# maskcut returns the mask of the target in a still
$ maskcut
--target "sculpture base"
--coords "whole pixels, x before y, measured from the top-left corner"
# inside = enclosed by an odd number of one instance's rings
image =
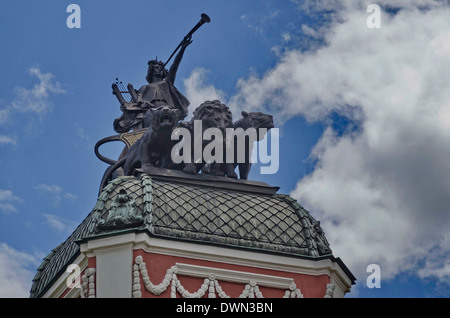
[[[188,174],[182,171],[178,170],[158,168],[156,167],[145,166],[137,170],[139,178],[140,173],[147,173],[155,179],[180,183],[187,183],[193,185],[205,186],[210,187],[236,191],[240,191],[260,194],[273,195],[279,190],[279,187],[275,187],[271,186],[266,183],[258,181],[253,181],[229,178],[204,174]]]

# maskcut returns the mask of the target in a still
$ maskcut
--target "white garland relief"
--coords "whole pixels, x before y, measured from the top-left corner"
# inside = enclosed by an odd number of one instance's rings
[[[133,292],[133,298],[141,298],[142,296],[140,280],[140,276],[142,275],[142,280],[146,290],[154,295],[158,296],[165,292],[170,284],[171,288],[170,298],[177,298],[177,292],[184,298],[202,298],[208,292],[208,298],[230,298],[221,287],[214,273],[209,273],[198,290],[194,292],[190,292],[184,288],[177,276],[178,271],[178,267],[175,265],[168,269],[164,278],[160,284],[156,285],[151,282],[146,266],[146,264],[143,260],[142,256],[137,256],[135,259],[135,263],[133,266],[133,284],[132,288]],[[238,298],[264,298],[264,297],[259,288],[257,281],[251,280],[245,285],[244,289]],[[289,286],[284,295],[283,298],[303,298],[303,295],[294,282],[292,282]]]
[[[87,268],[85,271],[84,275],[82,275],[82,282],[81,297],[84,298],[95,298],[95,272],[96,272],[95,268]]]
[[[335,285],[333,284],[327,284],[326,287],[327,287],[325,296],[323,297],[326,298],[334,298],[333,293],[334,293]]]

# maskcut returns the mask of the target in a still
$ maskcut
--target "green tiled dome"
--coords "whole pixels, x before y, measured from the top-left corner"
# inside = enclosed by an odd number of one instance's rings
[[[93,210],[66,241],[53,250],[43,261],[33,281],[30,297],[38,297],[44,293],[46,289],[80,253],[78,242],[90,238],[132,231],[137,232],[145,231],[152,236],[220,246],[309,258],[320,258],[332,253],[319,223],[302,207],[293,199],[286,195],[276,194],[278,189],[259,182],[244,181],[208,176],[189,176],[181,173],[176,176],[168,176],[164,174],[143,174],[139,177],[120,177],[112,181],[101,193]],[[113,216],[117,219],[117,215],[122,215],[118,226],[111,228],[99,226],[107,223]],[[117,206],[122,207],[119,214],[115,210]],[[127,199],[119,201],[120,197]]]

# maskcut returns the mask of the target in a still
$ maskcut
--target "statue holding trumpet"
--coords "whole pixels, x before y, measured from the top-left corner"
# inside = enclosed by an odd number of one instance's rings
[[[174,86],[177,71],[186,49],[192,42],[192,34],[205,23],[209,23],[210,19],[206,14],[202,14],[200,20],[188,34],[183,39],[166,62],[151,59],[148,63],[148,69],[146,79],[148,83],[137,90],[129,83],[127,87],[128,91],[121,91],[116,83],[112,85],[113,93],[117,98],[121,104],[120,108],[123,113],[121,117],[117,118],[114,122],[114,130],[118,133],[125,133],[131,130],[135,131],[146,128],[148,124],[145,119],[147,111],[163,106],[167,106],[176,109],[178,119],[182,120],[187,116],[188,112],[189,100]],[[169,70],[166,69],[166,66],[173,56],[179,50]],[[122,95],[123,92],[131,95],[131,99],[128,103]]]
[[[243,118],[233,123],[231,111],[226,105],[217,100],[204,102],[196,108],[189,122],[183,121],[187,115],[190,102],[175,86],[176,74],[186,49],[192,42],[192,34],[205,23],[210,23],[210,18],[203,13],[200,20],[183,39],[165,63],[156,59],[149,61],[146,79],[148,83],[137,90],[129,83],[126,90],[120,81],[112,85],[113,93],[119,101],[122,115],[114,121],[114,129],[119,135],[106,137],[97,142],[94,148],[96,156],[102,161],[110,165],[105,172],[100,185],[99,195],[108,182],[119,176],[164,169],[164,173],[172,175],[176,171],[187,174],[205,174],[230,178],[238,178],[234,171],[238,165],[240,179],[246,180],[250,171],[253,142],[262,140],[269,129],[273,128],[273,116],[257,112],[250,113],[242,112]],[[126,145],[116,161],[100,154],[99,146],[112,141],[122,141]],[[168,71],[165,67],[176,53],[175,58]],[[231,128],[231,138],[223,138],[223,133],[228,134]],[[238,133],[234,135],[235,128]]]

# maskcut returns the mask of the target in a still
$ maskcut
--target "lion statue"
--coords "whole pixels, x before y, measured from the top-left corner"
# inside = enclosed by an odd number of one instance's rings
[[[146,166],[152,166],[156,167],[167,168],[170,162],[171,144],[171,133],[176,126],[178,121],[177,110],[167,106],[161,106],[154,109],[149,109],[146,114],[144,121],[147,121],[148,129],[145,133],[129,150],[123,166],[124,175],[133,175],[135,170],[135,169]]]
[[[241,128],[245,131],[249,128],[253,128],[256,129],[257,135],[257,141],[263,140],[265,136],[269,129],[274,128],[273,120],[273,116],[259,112],[248,112],[242,111],[241,113],[243,117],[239,120],[234,123],[233,127],[234,129]],[[244,163],[238,163],[236,158],[237,152],[237,142],[234,143],[235,148],[234,155],[235,153],[234,169],[237,165],[239,168],[239,175],[240,179],[247,180],[251,167],[250,157],[253,149],[253,145],[246,141],[245,146],[245,159]],[[260,131],[261,128],[266,130]]]
[[[201,120],[202,124],[202,137],[205,130],[211,128],[217,128],[221,130],[224,135],[226,128],[231,128],[233,124],[232,119],[232,115],[228,107],[217,99],[212,101],[206,101],[196,108],[189,124],[189,129],[193,138],[191,138],[191,162],[184,164],[183,170],[185,173],[194,174],[198,173],[203,167],[205,163],[203,159],[199,162],[194,162],[194,142],[196,139],[194,136],[194,120]],[[210,141],[206,141],[202,139],[202,154],[205,147]]]
[[[239,175],[240,179],[247,180],[251,168],[251,164],[250,160],[253,148],[253,143],[250,143],[248,137],[244,141],[244,149],[238,149],[237,137],[234,136],[233,144],[234,150],[234,157],[232,163],[224,161],[225,163],[221,164],[213,163],[209,163],[204,166],[202,172],[208,174],[219,175],[223,176],[224,175],[229,177],[236,178],[237,176],[234,171],[237,166],[239,166]],[[256,132],[256,141],[260,141],[264,139],[264,137],[268,130],[274,127],[273,120],[273,116],[259,112],[248,112],[242,111],[241,113],[243,117],[234,123],[233,126],[234,130],[241,128],[245,131],[250,128],[254,128]],[[237,155],[239,150],[244,150],[245,156],[244,162],[238,163]],[[260,128],[264,128],[267,130],[260,131]],[[227,149],[232,145],[228,145]]]

